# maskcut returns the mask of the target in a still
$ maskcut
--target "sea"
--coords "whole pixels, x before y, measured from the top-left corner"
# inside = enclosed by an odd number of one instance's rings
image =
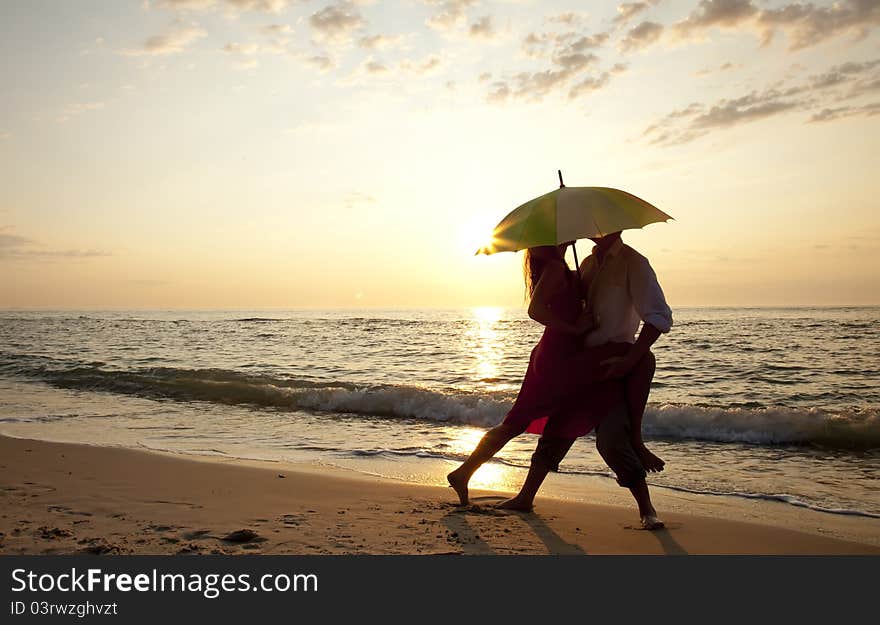
[[[445,474],[467,456],[486,429],[500,422],[513,402],[542,328],[519,308],[471,308],[446,310],[0,311],[0,433],[11,436],[114,446],[187,454],[310,464],[426,484],[445,484]],[[653,490],[761,500],[833,514],[880,518],[880,307],[833,308],[676,308],[674,328],[654,345],[657,369],[644,421],[647,445],[667,462],[665,471],[648,477]],[[578,441],[545,491],[577,499],[589,481],[614,481],[589,435]],[[474,476],[473,486],[515,491],[525,474],[537,437],[524,433]]]

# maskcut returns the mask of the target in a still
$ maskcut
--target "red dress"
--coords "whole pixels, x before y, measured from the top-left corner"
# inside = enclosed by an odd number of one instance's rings
[[[514,424],[531,433],[543,434],[546,426],[548,435],[563,438],[575,438],[590,433],[617,401],[624,401],[622,384],[618,381],[597,382],[601,362],[609,357],[622,355],[629,348],[629,344],[613,343],[597,347],[585,348],[580,346],[581,338],[546,326],[542,337],[532,350],[527,371],[515,403],[504,419],[504,424]],[[573,324],[581,313],[578,275],[566,267],[566,286],[548,300],[555,314]]]

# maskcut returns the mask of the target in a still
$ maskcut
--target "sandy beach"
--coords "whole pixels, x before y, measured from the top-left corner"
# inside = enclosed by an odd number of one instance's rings
[[[372,478],[352,473],[276,464],[188,458],[128,449],[57,443],[0,437],[0,484],[3,511],[0,515],[0,554],[16,554],[528,554],[880,554],[880,547],[762,524],[672,512],[664,515],[669,529],[654,533],[634,528],[634,511],[625,507],[539,498],[534,514],[501,513],[491,506],[506,495],[477,490],[472,507],[455,506],[447,489]]]

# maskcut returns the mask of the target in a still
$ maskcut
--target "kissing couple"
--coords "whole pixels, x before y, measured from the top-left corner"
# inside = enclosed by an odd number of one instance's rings
[[[594,248],[576,272],[570,269],[564,258],[567,247],[575,242],[527,248],[524,259],[524,274],[529,317],[545,327],[541,338],[531,353],[528,368],[515,403],[501,423],[487,432],[467,459],[446,477],[463,505],[468,504],[468,482],[475,471],[515,437],[525,432],[541,434],[524,484],[516,496],[500,504],[499,508],[528,512],[548,472],[556,470],[576,439],[595,430],[597,451],[616,476],[619,486],[629,489],[637,503],[642,527],[651,531],[663,527],[649,496],[646,473],[662,471],[665,463],[645,446],[642,437],[642,421],[655,369],[655,359],[650,349],[661,334],[670,331],[673,317],[649,260],[622,241],[620,231],[593,238]]]

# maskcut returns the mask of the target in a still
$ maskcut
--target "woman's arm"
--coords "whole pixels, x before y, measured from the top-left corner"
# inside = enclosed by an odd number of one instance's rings
[[[550,305],[550,298],[560,289],[565,288],[564,281],[565,277],[563,268],[555,263],[551,263],[545,268],[533,291],[528,311],[529,317],[547,327],[562,332],[577,335],[586,331],[591,326],[591,317],[585,314],[572,323],[560,317],[558,313]]]

